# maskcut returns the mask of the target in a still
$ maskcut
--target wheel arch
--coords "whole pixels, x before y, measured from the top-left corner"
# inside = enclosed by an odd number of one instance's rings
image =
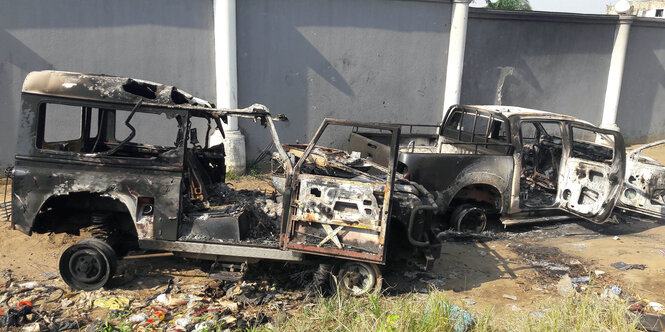
[[[121,193],[106,193],[86,191],[73,191],[64,193],[54,193],[45,197],[35,215],[32,225],[31,230],[38,232],[43,231],[51,231],[59,225],[49,224],[55,222],[76,223],[85,224],[80,220],[71,220],[67,221],[57,217],[68,217],[76,216],[80,218],[84,217],[85,213],[91,213],[97,211],[120,214],[127,216],[127,221],[131,220],[131,226],[136,233],[137,209],[137,202],[132,196]],[[55,215],[56,220],[48,220]]]
[[[498,213],[502,213],[507,210],[509,203],[511,180],[509,175],[503,176],[499,174],[484,172],[486,171],[470,171],[468,172],[460,172],[458,177],[449,188],[443,191],[437,192],[437,203],[441,207],[446,207],[447,211],[450,211],[460,204],[469,203],[486,202],[491,203]],[[489,193],[489,196],[483,198],[483,193]]]

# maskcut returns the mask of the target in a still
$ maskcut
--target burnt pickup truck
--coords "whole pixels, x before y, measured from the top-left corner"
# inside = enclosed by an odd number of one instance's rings
[[[663,218],[663,167],[654,160],[641,157],[638,150],[631,154],[627,164],[623,137],[619,132],[600,128],[577,118],[548,112],[508,106],[478,106],[456,105],[450,108],[442,125],[401,125],[403,129],[399,144],[398,170],[408,179],[420,183],[435,196],[439,214],[460,231],[483,231],[489,218],[498,216],[504,225],[560,219],[578,216],[597,223],[605,222],[618,202],[621,208]],[[368,133],[358,129],[349,136],[349,150],[383,165],[387,157],[387,135],[380,133]]]
[[[393,239],[413,244],[430,263],[438,257],[438,242],[427,232],[435,204],[431,195],[423,188],[396,175],[397,144],[400,126],[343,122],[336,120],[324,120],[320,132],[331,125],[381,129],[391,140],[386,166],[380,166],[361,158],[337,159],[324,164],[319,163],[321,147],[317,146],[317,137],[296,153],[283,149],[273,122],[286,119],[283,115],[272,116],[266,107],[256,104],[244,109],[220,109],[175,87],[132,78],[53,71],[30,72],[23,84],[19,134],[12,183],[12,227],[26,233],[65,232],[92,236],[66,249],[60,258],[60,275],[74,289],[93,290],[104,286],[115,273],[117,259],[136,249],[165,251],[188,257],[214,261],[221,279],[236,275],[246,264],[264,260],[317,263],[339,284],[338,290],[358,296],[381,288],[381,266],[386,263],[386,248]],[[279,197],[260,197],[234,190],[225,183],[224,145],[211,146],[209,138],[212,130],[223,132],[222,122],[229,116],[252,119],[269,130],[285,188]],[[409,234],[396,232],[389,236],[392,223],[409,229]],[[275,207],[269,214],[265,207],[269,205]],[[197,135],[205,131],[202,141]]]

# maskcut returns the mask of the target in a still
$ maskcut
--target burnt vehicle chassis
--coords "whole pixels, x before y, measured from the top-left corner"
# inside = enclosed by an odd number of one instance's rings
[[[415,198],[400,201],[393,196],[394,167],[383,168],[383,175],[378,178],[357,169],[353,178],[308,174],[306,165],[316,146],[316,136],[298,158],[282,147],[272,120],[286,120],[282,115],[272,117],[265,106],[253,105],[244,109],[217,109],[209,103],[171,86],[130,78],[53,71],[31,72],[24,82],[22,96],[23,103],[12,189],[12,226],[25,233],[66,232],[77,234],[84,228],[94,235],[65,250],[60,261],[61,276],[72,288],[90,290],[100,288],[112,277],[116,267],[116,259],[135,249],[167,251],[184,256],[229,263],[232,268],[265,259],[295,262],[322,263],[339,282],[340,291],[357,295],[381,289],[381,272],[378,266],[386,263],[387,235],[391,219],[398,218],[403,224],[412,225],[409,237],[426,255],[430,264],[437,256],[436,243],[430,243],[426,229],[430,218],[419,205],[433,203],[427,192],[416,190]],[[210,130],[224,131],[221,123],[229,116],[254,119],[270,131],[287,190],[283,190],[282,216],[262,220],[253,208],[237,201],[238,193],[225,185],[224,145],[209,146]],[[152,145],[141,140],[150,129],[166,132],[170,128],[149,117],[156,115],[172,126],[176,141],[168,145]],[[313,214],[306,211],[322,201],[311,193],[316,185],[341,203],[342,211],[332,206],[325,213]],[[64,119],[74,124],[74,129],[62,139],[54,139],[53,128],[63,108],[73,117]],[[368,197],[373,211],[359,218],[348,210],[355,203],[359,210]],[[400,128],[384,126],[385,130],[392,130],[393,142],[397,142]],[[198,141],[197,129],[206,130],[205,142]],[[393,160],[398,156],[396,143],[393,147]],[[258,227],[268,227],[269,231],[257,232]],[[139,125],[147,123],[149,128],[143,131]],[[325,120],[322,128],[335,121]]]
[[[483,106],[453,105],[440,125],[401,125],[406,133],[401,136],[398,170],[411,180],[419,183],[436,196],[440,219],[460,231],[483,231],[489,218],[499,218],[504,225],[562,219],[578,216],[600,224],[608,218],[620,194],[626,169],[626,155],[622,136],[618,132],[597,127],[571,116],[507,106]],[[350,149],[381,164],[385,163],[386,139],[382,134],[369,134],[359,130],[350,135]]]

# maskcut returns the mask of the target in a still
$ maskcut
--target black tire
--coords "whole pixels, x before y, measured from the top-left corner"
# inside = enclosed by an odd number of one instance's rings
[[[369,294],[376,295],[380,293],[383,281],[381,272],[378,266],[370,263],[354,261],[345,261],[336,269],[335,273],[331,274],[331,288],[335,291],[347,296],[353,296],[357,297],[364,296]]]
[[[451,216],[451,222],[458,232],[481,233],[487,228],[487,217],[486,210],[473,204],[462,204],[454,210]]]
[[[102,288],[112,277],[116,271],[117,265],[117,260],[115,252],[110,245],[101,240],[93,238],[89,238],[67,248],[61,256],[59,264],[60,274],[63,280],[73,289],[90,291]]]

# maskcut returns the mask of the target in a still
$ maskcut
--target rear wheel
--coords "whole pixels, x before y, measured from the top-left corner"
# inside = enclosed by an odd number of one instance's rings
[[[61,256],[59,264],[60,273],[63,279],[70,287],[80,290],[95,290],[104,286],[111,278],[115,272],[117,265],[117,259],[114,251],[108,244],[101,240],[93,238],[85,239],[74,245],[66,249]]]
[[[345,295],[358,296],[364,296],[368,294],[379,294],[382,284],[382,273],[377,265],[364,262],[346,261],[339,266],[336,273],[332,274],[331,280],[332,288]]]
[[[457,231],[462,232],[479,233],[485,231],[487,224],[487,217],[486,210],[472,204],[462,204],[455,209],[451,216],[451,222],[456,228]]]

